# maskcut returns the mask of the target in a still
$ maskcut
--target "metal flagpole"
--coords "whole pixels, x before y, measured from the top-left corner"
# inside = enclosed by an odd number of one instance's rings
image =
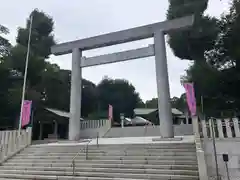
[[[27,52],[25,66],[24,78],[23,85],[22,93],[21,106],[20,115],[19,122],[18,135],[20,135],[22,122],[22,115],[24,102],[25,98],[26,84],[27,77],[28,65],[29,60],[30,46],[31,39],[32,27],[33,18],[33,14],[32,13],[30,19],[29,34],[28,39]]]

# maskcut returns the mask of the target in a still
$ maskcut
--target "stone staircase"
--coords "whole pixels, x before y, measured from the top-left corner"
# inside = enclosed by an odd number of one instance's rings
[[[80,150],[86,147],[82,145],[33,145],[27,148],[0,166],[0,179],[26,179],[49,180],[60,180],[75,179],[80,180],[84,179],[95,180],[111,180],[116,179],[120,180],[124,179],[133,180],[153,179],[162,180],[199,180],[196,153],[196,148],[194,143],[168,143],[140,144],[98,145],[88,145],[88,157],[86,160],[86,152],[82,151],[75,159],[75,170],[73,175],[72,159]]]

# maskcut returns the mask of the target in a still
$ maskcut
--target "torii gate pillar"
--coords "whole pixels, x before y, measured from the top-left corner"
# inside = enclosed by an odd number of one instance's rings
[[[158,105],[158,112],[160,124],[160,133],[162,137],[171,138],[174,136],[173,122],[172,118],[172,114],[170,100],[169,82],[168,73],[167,61],[166,54],[165,40],[164,33],[160,31],[154,33],[155,54],[155,63],[156,73],[157,85]]]

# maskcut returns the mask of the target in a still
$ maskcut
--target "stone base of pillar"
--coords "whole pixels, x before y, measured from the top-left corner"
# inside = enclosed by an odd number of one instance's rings
[[[80,135],[79,130],[77,133],[76,130],[72,129],[71,133],[70,131],[69,134],[68,140],[71,141],[76,141],[80,140]]]

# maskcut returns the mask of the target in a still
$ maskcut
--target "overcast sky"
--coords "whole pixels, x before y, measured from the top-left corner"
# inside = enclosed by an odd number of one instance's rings
[[[9,28],[11,33],[7,36],[14,45],[18,26],[24,27],[26,23],[26,19],[34,8],[44,11],[52,17],[55,23],[54,31],[55,37],[58,43],[102,34],[157,22],[165,20],[168,6],[168,0],[80,0],[72,0],[68,1],[58,0],[43,0],[39,1],[27,0],[18,1],[14,0],[9,0],[5,1],[1,0],[0,13],[0,24],[4,25]],[[154,58],[144,58],[131,61],[88,68],[83,69],[83,77],[97,84],[105,76],[113,78],[123,78],[128,80],[135,86],[136,90],[144,101],[157,96]],[[171,96],[179,96],[185,91],[180,84],[180,76],[184,74],[186,69],[189,65],[189,61],[183,61],[174,56],[169,47],[167,46],[168,69],[169,73]],[[109,53],[146,46],[154,42],[150,39],[135,43],[131,43],[84,52],[84,56],[92,56]],[[207,13],[214,16],[218,16],[223,12],[227,10],[229,0],[209,0],[210,2]],[[55,56],[51,56],[50,61],[57,64],[64,69],[71,69],[71,55]]]

